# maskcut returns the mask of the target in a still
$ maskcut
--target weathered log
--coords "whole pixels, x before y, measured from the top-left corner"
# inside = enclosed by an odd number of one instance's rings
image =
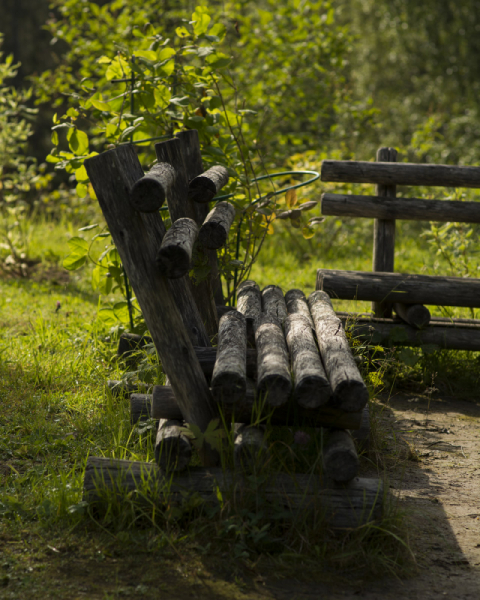
[[[291,359],[294,378],[294,399],[302,406],[309,408],[316,408],[327,403],[331,397],[332,391],[314,339],[310,323],[302,314],[291,314],[286,319],[285,326],[286,339]]]
[[[220,320],[218,337],[217,356],[211,383],[213,397],[217,402],[234,403],[244,399],[246,392],[246,354],[247,344],[246,321],[244,315],[237,311],[232,311],[225,314]]]
[[[258,285],[253,280],[246,280],[239,285],[237,291],[237,310],[245,315],[247,323],[247,339],[250,346],[255,346],[254,320],[262,313],[261,304],[261,293]]]
[[[287,311],[288,314],[300,314],[306,318],[307,318],[312,329],[314,329],[314,324],[308,306],[307,300],[302,290],[298,289],[293,289],[288,291],[285,295],[285,299]]]
[[[85,165],[111,234],[147,324],[163,366],[170,379],[180,406],[188,421],[204,431],[216,413],[216,407],[179,311],[178,298],[172,295],[168,281],[158,270],[155,263],[155,258],[164,234],[164,228],[159,212],[147,215],[134,211],[129,200],[129,191],[135,181],[139,179],[139,172],[143,173],[134,149],[129,145],[125,145],[86,160]],[[216,462],[218,455],[210,446],[205,445],[202,456],[203,462],[211,464]],[[200,320],[199,327],[204,328]],[[185,296],[189,297],[185,288]]]
[[[264,427],[260,426],[252,426],[244,424],[235,424],[234,455],[234,463],[237,468],[249,472],[254,471],[264,465],[265,461],[268,456],[268,449],[265,440]]]
[[[285,339],[280,322],[275,316],[267,313],[261,313],[254,322],[256,348],[257,352],[257,393],[265,397],[268,404],[272,406],[279,406],[287,402],[292,390],[289,359]]]
[[[223,315],[227,313],[235,310],[235,307],[231,306],[219,305],[217,303],[216,308],[219,321],[220,319]]]
[[[444,165],[401,163],[391,164],[387,162],[344,161],[324,160],[322,164],[321,175],[321,181],[352,183],[369,183],[383,185],[433,186],[480,188],[480,167],[464,167]]]
[[[164,237],[160,248],[156,258],[157,264],[161,271],[170,279],[177,279],[182,277],[187,274],[191,266],[193,247],[199,231],[195,221],[189,218],[180,218],[174,222]]]
[[[360,428],[352,430],[349,430],[351,435],[355,442],[356,447],[363,452],[368,452],[370,445],[371,437],[370,414],[369,407],[367,403],[362,412],[362,416]]]
[[[228,182],[229,177],[227,168],[221,166],[213,166],[205,172],[191,180],[189,186],[189,199],[190,199],[198,203],[207,203],[211,201]]]
[[[315,325],[318,343],[323,362],[332,390],[332,405],[346,411],[361,411],[368,402],[368,391],[354,360],[340,319],[336,316],[328,295],[320,290],[310,294],[308,301],[313,320]]]
[[[168,195],[175,180],[175,170],[170,164],[164,163],[157,163],[152,167],[150,171],[135,183],[131,189],[130,194],[130,200],[134,209],[138,211],[148,213],[158,211],[164,203]]]
[[[152,343],[151,337],[147,336],[141,336],[137,334],[129,333],[122,333],[120,337],[117,352],[117,356],[121,357],[126,358],[131,354],[137,352],[142,349],[146,345]]]
[[[422,221],[445,222],[480,223],[480,202],[469,202],[412,198],[388,198],[376,196],[350,195],[343,195],[326,193],[322,195],[321,206],[322,215],[330,216],[388,219],[417,220]]]
[[[140,393],[136,392],[130,394],[130,416],[131,424],[133,425],[140,421],[146,420],[151,418],[152,410],[152,394],[144,393]]]
[[[198,134],[194,129],[189,132],[183,132],[174,139],[156,144],[155,148],[158,161],[171,164],[176,172],[176,177],[167,201],[172,223],[181,218],[187,217],[193,220],[200,226],[199,215],[196,209],[196,205],[188,200],[188,191],[189,179],[199,174],[192,170],[201,167],[201,160],[198,156],[199,151]],[[211,278],[207,278],[200,282],[192,282],[187,278],[191,291],[199,310],[209,336],[213,337],[218,332],[218,322],[213,295]]]
[[[397,315],[407,323],[412,326],[418,329],[422,329],[429,325],[431,317],[430,312],[427,307],[421,304],[414,304],[394,303],[393,307]]]
[[[394,272],[395,234],[395,220],[390,218],[386,219],[374,219],[374,226],[373,257],[372,266],[372,271],[389,272]],[[382,301],[382,302],[372,302],[372,310],[375,316],[385,318],[391,317],[392,313],[392,304]],[[393,148],[382,147],[377,151],[377,162],[396,162],[397,156],[397,151]],[[396,186],[392,185],[379,185],[376,186],[376,195],[388,198],[395,198],[396,194]]]
[[[162,419],[159,423],[156,439],[155,450],[155,459],[161,471],[165,473],[178,472],[183,470],[188,467],[192,454],[192,445],[190,440],[185,434],[181,421]]]
[[[318,269],[316,288],[324,290],[333,298],[382,301],[399,302],[410,304],[417,304],[447,306],[480,307],[480,279],[438,276],[430,276],[409,274],[332,270]]]
[[[269,285],[263,289],[261,294],[262,304],[262,311],[278,319],[282,326],[287,316],[287,309],[285,299],[281,288],[275,285]]]
[[[350,433],[344,430],[332,430],[327,433],[328,437],[322,452],[324,472],[327,477],[341,483],[350,481],[357,476],[359,468],[359,461],[354,442]]]
[[[349,413],[336,409],[329,405],[313,409],[303,408],[292,400],[283,406],[271,407],[262,399],[255,399],[255,392],[247,387],[247,393],[244,401],[235,405],[225,404],[220,407],[225,422],[239,422],[247,424],[270,423],[274,425],[279,425],[321,427],[333,427],[353,430],[361,427],[362,419],[362,411]],[[174,393],[170,386],[154,386],[151,404],[151,417],[157,419],[161,418],[183,420],[182,412],[176,402]]]
[[[195,347],[196,355],[199,361],[204,374],[208,377],[212,376],[217,354],[217,348],[207,348]],[[256,376],[256,369],[257,361],[255,349],[247,348],[246,357],[246,363],[247,375],[252,378]]]
[[[436,346],[440,349],[446,349],[476,351],[480,351],[480,327],[476,325],[456,325],[451,323],[431,321],[429,327],[419,330],[408,325],[386,319],[374,320],[359,319],[352,327],[352,335],[369,343],[385,346]]]
[[[235,217],[235,209],[233,205],[225,201],[217,204],[208,214],[199,231],[199,243],[206,248],[211,249],[217,249],[224,246],[227,240],[229,231]]]
[[[324,488],[320,479],[309,474],[299,475],[277,474],[267,481],[262,477],[256,481],[252,477],[239,478],[237,474],[221,469],[190,468],[188,473],[164,476],[156,464],[91,456],[87,460],[84,479],[83,500],[96,503],[96,511],[102,511],[102,501],[112,497],[112,493],[120,499],[136,490],[140,492],[137,496],[139,502],[146,497],[148,503],[154,502],[164,506],[171,503],[188,501],[188,494],[197,494],[208,502],[218,503],[218,489],[224,497],[231,494],[232,502],[238,503],[242,497],[252,498],[260,494],[275,505],[301,513],[303,518],[308,510],[314,510],[324,515],[327,524],[333,528],[352,528],[380,518],[382,514],[384,494],[382,481],[378,479],[356,478],[346,485]]]

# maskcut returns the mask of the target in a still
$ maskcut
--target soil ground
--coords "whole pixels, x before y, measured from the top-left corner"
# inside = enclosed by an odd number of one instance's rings
[[[385,477],[406,515],[410,534],[410,543],[418,565],[417,573],[405,580],[386,578],[378,581],[352,582],[346,579],[329,584],[309,583],[270,576],[239,576],[221,571],[205,557],[188,560],[188,573],[176,559],[158,561],[154,556],[135,552],[109,553],[86,543],[83,548],[70,546],[67,540],[41,539],[24,532],[23,539],[1,536],[0,546],[10,545],[9,560],[1,565],[0,598],[87,598],[98,599],[143,597],[173,599],[189,598],[306,600],[316,598],[381,600],[451,598],[457,600],[478,600],[480,596],[480,406],[474,403],[445,397],[433,398],[397,394],[383,403],[380,415],[386,435],[386,452],[399,449],[405,458],[387,469]],[[27,562],[30,551],[36,557]]]

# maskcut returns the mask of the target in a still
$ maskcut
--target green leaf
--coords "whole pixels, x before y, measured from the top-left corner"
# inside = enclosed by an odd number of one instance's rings
[[[88,182],[89,178],[85,168],[83,164],[81,167],[75,170],[75,175],[77,182]]]
[[[101,56],[98,60],[97,58],[97,63],[102,64],[110,64],[112,61],[112,59],[106,56]]]
[[[88,225],[78,229],[78,231],[88,231],[94,229],[98,227],[98,224],[96,223],[94,224]]]
[[[208,28],[211,18],[208,14],[204,12],[200,13],[198,9],[193,13],[192,17],[194,34],[198,36],[202,35],[207,32]]]
[[[59,141],[58,135],[57,131],[52,131],[51,138],[51,142],[56,146],[58,145]],[[47,160],[48,162],[48,157]]]
[[[87,255],[89,247],[88,242],[82,238],[77,236],[68,240],[68,245],[71,253],[75,253],[81,255]]]
[[[88,153],[89,145],[88,135],[84,132],[75,128],[71,128],[67,133],[67,138],[69,145],[71,151],[78,156],[82,156]]]
[[[216,54],[212,54],[206,57],[206,63],[215,69],[220,69],[224,68],[230,64],[231,60],[226,54],[219,52],[214,53]]]
[[[177,27],[175,31],[177,36],[181,38],[189,37],[191,35],[187,28],[183,26],[179,27]]]
[[[86,256],[79,256],[72,254],[64,259],[63,263],[63,267],[68,270],[74,270],[78,269],[84,265],[86,261]]]
[[[87,195],[88,191],[88,187],[84,184],[82,183],[78,183],[76,187],[76,192],[79,198],[83,198]]]
[[[303,227],[302,230],[302,235],[304,238],[305,239],[309,239],[313,237],[315,233],[314,229],[310,226],[306,225],[308,226]]]

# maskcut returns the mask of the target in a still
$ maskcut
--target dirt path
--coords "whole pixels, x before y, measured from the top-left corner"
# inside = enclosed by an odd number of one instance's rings
[[[451,598],[457,600],[480,600],[480,406],[471,402],[460,401],[452,398],[430,399],[425,397],[398,395],[384,403],[381,418],[387,433],[385,452],[401,449],[409,459],[404,461],[401,470],[397,467],[386,473],[393,493],[399,498],[400,505],[406,512],[411,534],[411,543],[418,565],[418,574],[407,581],[384,580],[380,582],[335,586],[304,585],[291,581],[266,585],[274,598],[281,600],[316,598],[381,600]]]

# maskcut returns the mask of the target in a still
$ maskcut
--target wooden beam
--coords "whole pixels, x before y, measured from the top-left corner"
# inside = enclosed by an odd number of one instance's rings
[[[465,167],[444,165],[401,163],[392,164],[387,162],[346,161],[324,160],[322,164],[321,175],[321,180],[327,182],[358,183],[367,183],[385,185],[432,186],[480,188],[480,167]]]
[[[158,271],[155,261],[165,230],[159,213],[146,214],[135,211],[130,204],[129,193],[132,186],[139,178],[139,173],[143,173],[133,146],[125,145],[86,160],[85,166],[115,244],[141,309],[165,371],[169,377],[177,399],[187,420],[204,431],[216,414],[214,402],[180,313],[177,300],[172,293],[168,280]],[[218,459],[218,454],[210,447],[205,445],[202,457],[205,464],[214,464]]]
[[[170,164],[164,163],[157,163],[140,179],[134,184],[130,192],[130,200],[134,209],[141,212],[156,212],[161,208],[170,192],[172,186],[176,175],[174,168]]]
[[[321,209],[322,215],[330,216],[387,219],[394,219],[445,222],[480,223],[480,202],[468,202],[412,198],[389,198],[377,196],[347,195],[324,193],[321,200]]]
[[[480,307],[480,279],[453,277],[432,276],[392,273],[381,273],[353,271],[318,269],[316,289],[325,291],[333,298],[353,300],[373,300],[379,302],[383,301],[442,306]]]
[[[226,498],[230,492],[236,505],[246,493],[251,497],[260,494],[280,507],[302,512],[302,519],[306,510],[315,510],[324,515],[327,524],[333,528],[353,528],[381,517],[384,497],[382,480],[376,479],[356,478],[346,485],[325,488],[318,476],[277,474],[266,480],[262,476],[257,483],[251,477],[243,479],[223,469],[190,468],[186,474],[175,474],[164,476],[155,464],[135,461],[97,457],[88,457],[84,478],[83,497],[85,501],[95,502],[98,511],[102,511],[102,498],[111,498],[113,492],[119,499],[136,490],[142,492],[137,496],[140,503],[143,496],[150,506],[152,501],[160,505],[185,500],[189,494],[198,494],[207,502],[218,503],[218,488]]]
[[[188,274],[191,267],[193,249],[199,230],[194,220],[189,218],[180,218],[174,222],[163,238],[162,243],[156,258],[157,264],[159,268],[166,277],[170,279],[178,279]]]
[[[189,198],[198,203],[207,203],[212,200],[228,182],[229,178],[228,171],[224,166],[213,166],[205,172],[197,176],[189,182]]]

